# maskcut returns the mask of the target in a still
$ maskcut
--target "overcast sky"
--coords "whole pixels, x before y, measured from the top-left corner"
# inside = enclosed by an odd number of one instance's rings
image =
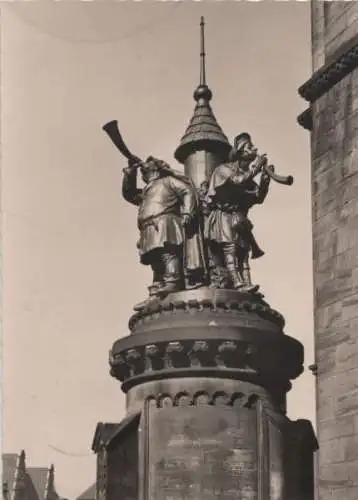
[[[4,386],[4,452],[18,452],[24,447],[30,466],[55,464],[57,488],[61,495],[74,499],[95,480],[95,460],[89,448],[97,421],[119,421],[124,415],[124,397],[117,382],[108,375],[108,351],[114,340],[128,333],[127,324],[133,305],[144,298],[151,273],[138,264],[137,249],[136,209],[121,200],[122,169],[126,164],[101,130],[107,120],[118,119],[127,144],[140,156],[155,154],[177,167],[172,155],[194,111],[193,93],[199,77],[199,16],[206,17],[207,77],[214,94],[212,105],[218,121],[230,139],[240,131],[249,131],[260,151],[267,153],[279,173],[294,174],[295,184],[290,188],[273,183],[266,204],[252,211],[255,233],[267,255],[253,263],[253,279],[260,283],[267,300],[287,318],[286,332],[305,344],[307,366],[313,362],[313,334],[309,134],[298,126],[295,118],[305,107],[296,90],[311,74],[309,3],[247,3],[115,3],[103,2],[90,3],[1,4],[2,189]],[[314,379],[309,370],[296,381],[289,397],[289,416],[314,419]]]

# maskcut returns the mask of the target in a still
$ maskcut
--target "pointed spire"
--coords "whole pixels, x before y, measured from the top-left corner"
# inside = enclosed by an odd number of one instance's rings
[[[194,93],[194,98],[197,103],[193,115],[185,133],[181,140],[180,144],[176,150],[174,156],[181,163],[185,163],[188,156],[197,151],[206,151],[215,154],[221,158],[225,158],[231,148],[227,138],[219,125],[211,108],[210,103],[212,97],[212,93],[206,82],[206,68],[205,35],[204,28],[205,26],[204,17],[201,17],[200,28],[200,77],[199,84]]]
[[[208,87],[206,83],[206,64],[205,57],[206,59],[205,44],[205,23],[204,18],[205,17],[201,16],[200,29],[200,76],[199,85],[196,90],[194,94],[194,98],[197,102],[198,100],[203,99],[208,102],[212,99],[212,92]]]
[[[205,29],[204,31],[205,23],[204,18],[202,15],[200,24],[201,30],[201,42],[200,63],[200,85],[202,86],[206,85],[206,75],[205,58],[206,54],[205,53]]]

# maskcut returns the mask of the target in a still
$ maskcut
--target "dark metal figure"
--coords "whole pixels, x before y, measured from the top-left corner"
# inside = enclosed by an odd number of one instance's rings
[[[259,157],[248,133],[242,133],[235,138],[234,145],[228,162],[219,166],[215,169],[211,178],[207,195],[207,205],[210,211],[205,223],[205,238],[208,244],[211,258],[211,265],[215,274],[221,265],[226,269],[232,287],[246,292],[256,292],[260,286],[252,284],[250,273],[249,256],[254,259],[260,257],[264,254],[258,245],[252,233],[253,226],[248,217],[249,210],[253,205],[263,203],[267,195],[271,176],[267,169],[273,174],[273,167],[267,168],[267,158],[263,155]],[[254,181],[254,177],[261,172],[261,178],[259,184]]]
[[[152,267],[153,273],[153,282],[149,289],[150,297],[161,297],[169,293],[185,288],[185,279],[202,274],[205,269],[205,265],[198,224],[198,202],[196,192],[188,178],[172,169],[163,161],[150,156],[145,162],[137,163],[129,162],[129,167],[124,169],[124,175],[122,192],[125,200],[139,207],[138,218],[138,226],[140,233],[138,245],[141,263]],[[139,166],[145,186],[142,190],[137,188],[137,174]]]
[[[190,179],[184,175],[174,170],[165,162],[151,156],[144,162],[129,151],[119,131],[117,121],[113,120],[102,127],[118,149],[128,160],[128,167],[124,169],[124,176],[122,189],[123,197],[129,202],[139,207],[138,220],[138,227],[140,231],[140,238],[137,245],[140,253],[140,261],[146,265],[151,265],[153,272],[153,282],[149,289],[150,298],[134,308],[139,309],[146,307],[154,297],[161,298],[171,292],[186,288],[194,288],[203,284],[206,279],[206,266],[200,220],[200,202],[196,191]],[[137,188],[137,174],[139,168],[145,185],[144,189]]]

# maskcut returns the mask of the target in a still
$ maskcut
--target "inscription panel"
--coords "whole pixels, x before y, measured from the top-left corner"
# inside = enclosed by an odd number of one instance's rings
[[[199,407],[151,408],[148,415],[148,455],[149,461],[148,500],[188,500],[192,499],[211,500],[215,498],[230,500],[258,500],[257,443],[256,409],[242,408],[208,407]]]

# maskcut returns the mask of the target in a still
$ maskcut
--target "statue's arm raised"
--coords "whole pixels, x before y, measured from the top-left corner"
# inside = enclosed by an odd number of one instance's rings
[[[267,195],[269,190],[270,180],[270,176],[265,172],[263,172],[261,176],[260,183],[258,187],[257,194],[257,202],[258,204],[262,204],[266,198]]]
[[[142,198],[142,190],[137,188],[137,169],[129,167],[122,170],[124,175],[122,185],[122,195],[124,199],[128,202],[137,206],[140,205]]]
[[[235,183],[236,184],[242,184],[252,180],[261,171],[262,167],[262,165],[255,165],[255,166],[246,172],[241,173],[236,175],[232,175],[230,178],[231,182]]]

